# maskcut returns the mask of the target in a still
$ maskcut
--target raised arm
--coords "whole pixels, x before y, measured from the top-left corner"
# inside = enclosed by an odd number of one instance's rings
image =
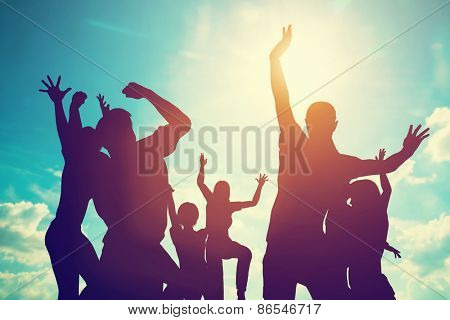
[[[173,193],[174,191],[171,186],[169,186],[170,190],[168,190],[168,195],[167,193],[168,201],[168,212],[172,227],[179,226],[178,220],[177,217],[175,205],[173,197]]]
[[[185,114],[177,107],[165,99],[161,97],[151,90],[134,82],[130,82],[122,91],[122,92],[127,98],[140,99],[144,98],[154,105],[156,109],[167,122],[171,126],[177,131],[177,135],[181,137],[189,131],[191,127],[191,119]]]
[[[72,89],[68,87],[66,90],[62,91],[59,87],[61,80],[60,75],[57,80],[56,84],[54,84],[51,78],[47,75],[48,82],[41,80],[47,89],[39,89],[40,92],[44,92],[48,94],[50,98],[53,102],[55,107],[55,114],[57,130],[61,145],[64,150],[65,145],[66,147],[68,137],[67,136],[67,120],[64,111],[62,101],[67,93]]]
[[[165,119],[168,123],[167,125],[159,129],[153,134],[141,140],[139,145],[144,147],[139,150],[157,150],[164,158],[175,152],[178,141],[191,129],[191,122],[189,118],[175,106],[152,91],[136,83],[131,82],[121,91],[129,98],[140,99],[145,98],[154,105],[157,110]]]
[[[203,153],[201,153],[200,160],[200,166],[199,173],[197,179],[197,184],[200,190],[207,201],[209,201],[212,197],[212,193],[209,189],[204,182],[205,179],[204,172],[205,165],[207,164],[207,159],[205,158]]]
[[[87,97],[86,93],[79,91],[72,96],[72,100],[69,111],[69,127],[71,131],[71,132],[82,129],[82,125],[79,108],[80,110],[80,108],[84,103],[87,98]]]
[[[297,125],[291,107],[287,85],[285,80],[280,58],[288,48],[290,45],[292,37],[292,30],[290,24],[287,30],[283,27],[283,37],[273,49],[270,55],[271,85],[273,94],[275,101],[276,111],[280,129],[286,129],[293,125]]]
[[[254,198],[250,201],[238,202],[231,202],[232,209],[233,213],[234,211],[238,211],[245,208],[253,207],[257,205],[259,201],[262,189],[264,185],[268,180],[268,179],[267,175],[263,174],[265,175],[259,174],[259,178],[254,179],[258,182],[258,185],[253,197]]]
[[[95,97],[97,98],[99,102],[99,106],[101,110],[103,116],[105,116],[110,110],[110,104],[106,102],[104,95],[101,95],[100,93]]]
[[[362,160],[355,158],[353,163],[349,163],[348,167],[351,172],[351,179],[366,176],[390,173],[396,170],[407,160],[413,155],[423,141],[429,136],[428,132],[430,128],[420,131],[422,126],[420,125],[414,129],[412,125],[410,125],[408,133],[404,140],[402,149],[397,153],[382,161],[376,160]]]
[[[382,198],[387,208],[389,202],[392,191],[392,188],[386,173],[381,173],[380,176],[380,182],[382,189]],[[374,158],[379,161],[384,161],[384,158],[386,153],[385,149],[380,149],[379,151],[379,155]]]

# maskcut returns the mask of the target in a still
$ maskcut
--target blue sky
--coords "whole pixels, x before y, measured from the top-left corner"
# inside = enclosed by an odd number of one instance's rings
[[[202,216],[199,226],[204,222],[204,202],[194,183],[198,153],[205,150],[215,170],[207,175],[207,184],[224,178],[230,182],[234,200],[250,198],[255,187],[253,178],[258,171],[268,172],[274,184],[277,156],[276,131],[265,129],[259,137],[243,139],[244,128],[257,128],[275,117],[268,72],[268,53],[279,38],[283,24],[293,23],[293,44],[283,60],[292,101],[299,100],[410,26],[446,1],[340,1],[131,1],[112,4],[108,1],[42,2],[6,1],[15,9],[55,36],[49,34],[4,5],[0,3],[0,24],[2,35],[0,94],[2,98],[0,128],[0,298],[13,294],[8,298],[52,299],[56,297],[56,286],[50,271],[18,291],[14,290],[50,265],[43,243],[43,234],[54,214],[58,199],[60,175],[63,165],[51,104],[46,96],[38,92],[40,81],[46,74],[63,76],[62,85],[85,91],[89,97],[82,115],[84,125],[94,125],[100,116],[94,96],[101,91],[115,107],[124,107],[132,113],[136,131],[143,126],[157,126],[164,123],[161,117],[144,102],[126,100],[120,92],[126,82],[135,81],[151,88],[181,107],[193,120],[192,136],[180,143],[178,152],[167,161],[176,193],[176,202],[192,201],[198,204]],[[437,299],[450,296],[450,206],[448,177],[450,156],[450,5],[399,38],[294,108],[297,119],[301,122],[307,107],[312,101],[325,100],[335,104],[339,120],[335,141],[340,151],[365,158],[374,156],[381,146],[391,153],[399,149],[409,124],[428,123],[432,129],[432,136],[413,158],[391,177],[394,187],[390,208],[391,226],[389,241],[403,252],[403,259],[384,264],[386,274],[392,282],[400,299]],[[249,298],[260,299],[262,294],[261,261],[265,248],[264,238],[276,189],[273,184],[267,184],[259,207],[237,214],[231,232],[233,238],[249,246],[254,254],[250,275]],[[101,251],[101,234],[106,229],[90,207],[82,228],[93,241],[97,249]],[[234,260],[225,263],[226,298],[234,298]],[[309,298],[308,294],[299,286],[298,298]],[[241,164],[245,156],[252,170],[245,170]],[[173,253],[170,241],[164,241],[167,248]],[[182,162],[188,170],[178,170]],[[267,127],[274,129],[276,123],[272,122]]]

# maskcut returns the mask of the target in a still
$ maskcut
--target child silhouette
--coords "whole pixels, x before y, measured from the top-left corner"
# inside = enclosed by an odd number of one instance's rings
[[[395,257],[400,257],[399,251],[391,246],[386,242],[389,224],[387,211],[392,188],[386,174],[380,174],[380,179],[382,190],[381,195],[375,183],[369,180],[361,180],[351,183],[350,188],[351,206],[350,211],[353,222],[350,230],[358,240],[352,238],[352,256],[349,269],[349,281],[353,299],[391,300],[395,299],[395,293],[388,280],[381,270],[381,258],[385,249],[394,253]],[[385,150],[381,149],[375,160],[383,161],[385,156]]]
[[[178,209],[178,214],[177,214],[172,192],[169,192],[169,214],[172,226],[170,230],[170,234],[178,255],[182,276],[187,284],[179,296],[187,300],[200,300],[205,293],[205,284],[204,277],[206,273],[205,246],[206,238],[207,234],[205,229],[195,231],[194,229],[199,217],[199,211],[195,204],[187,202],[183,203]]]
[[[207,202],[206,210],[207,216],[206,228],[208,235],[206,246],[206,256],[208,271],[210,278],[207,298],[217,300],[224,299],[223,272],[222,263],[222,259],[238,258],[236,279],[237,295],[239,300],[245,300],[245,294],[248,280],[248,276],[252,253],[248,248],[230,239],[228,231],[232,224],[232,214],[242,209],[256,206],[260,198],[262,188],[267,179],[267,175],[261,175],[257,178],[258,186],[251,201],[237,202],[230,201],[230,188],[228,183],[224,181],[217,182],[212,193],[204,182],[204,168],[208,160],[201,153],[200,162],[200,168],[197,183],[201,191]]]

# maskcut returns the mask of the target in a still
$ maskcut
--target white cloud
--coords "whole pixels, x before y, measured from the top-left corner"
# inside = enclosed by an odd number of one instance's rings
[[[396,171],[391,174],[389,174],[389,178],[393,187],[403,180],[412,185],[417,185],[429,183],[433,182],[436,178],[436,174],[433,173],[429,176],[417,176],[413,175],[416,162],[415,160],[409,159]]]
[[[55,299],[57,296],[57,292],[56,283],[52,271],[48,269],[43,269],[35,272],[22,272],[18,273],[0,272],[0,299]]]
[[[450,107],[440,107],[435,109],[431,115],[426,119],[426,125],[431,128],[432,133],[428,140],[427,147],[426,145],[425,152],[431,156],[431,160],[438,163],[446,161],[450,161]]]
[[[40,203],[35,204],[23,201],[15,203],[0,203],[0,254],[3,259],[13,261],[32,266],[41,265],[50,262],[45,249],[44,240],[45,232],[37,229],[42,220],[50,215],[47,205]]]
[[[450,253],[448,249],[450,242],[450,215],[443,213],[438,217],[425,222],[408,221],[392,218],[390,224],[389,240],[390,244],[398,248],[402,253],[402,260],[396,260],[396,266],[384,261],[383,265],[383,269],[390,280],[394,280],[393,284],[398,299],[436,299],[450,296],[450,275],[447,270],[450,263]]]
[[[421,185],[431,183],[437,178],[437,175],[434,173],[428,176],[414,176],[414,169],[416,164],[416,160],[408,159],[403,165],[394,172],[388,175],[389,180],[392,188],[394,188],[401,183],[405,182],[411,185]],[[356,179],[354,180],[359,180],[368,179],[376,183],[379,188],[381,189],[380,181],[379,176],[370,176]]]
[[[446,244],[445,242],[450,239],[450,214],[442,213],[439,217],[428,221],[425,223],[421,223],[413,221],[408,221],[392,218],[390,224],[391,228],[395,233],[394,241],[401,243],[404,248],[416,254],[424,253],[424,251],[434,249]]]
[[[47,168],[46,171],[52,174],[56,177],[61,178],[62,176],[62,171],[60,170],[55,169],[51,168]]]
[[[60,184],[56,184],[56,185],[49,189],[42,188],[42,187],[36,184],[32,184],[30,188],[30,190],[40,197],[44,202],[49,204],[50,205],[57,206],[59,202],[60,196]]]

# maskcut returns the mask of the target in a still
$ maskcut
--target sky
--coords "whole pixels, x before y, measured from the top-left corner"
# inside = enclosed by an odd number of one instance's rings
[[[293,24],[293,44],[282,60],[292,102],[301,102],[292,109],[298,122],[303,123],[307,107],[314,101],[328,101],[335,106],[339,122],[334,137],[339,152],[372,159],[382,147],[390,154],[400,149],[409,124],[425,124],[431,127],[431,136],[398,171],[390,175],[393,191],[389,208],[390,222],[389,243],[400,249],[403,258],[395,260],[387,254],[382,269],[393,285],[398,299],[442,299],[450,297],[450,200],[449,196],[450,142],[450,5],[416,25],[424,17],[447,1],[358,1],[346,0],[324,1],[132,1],[123,2],[97,1],[1,1],[0,5],[1,49],[0,54],[1,77],[0,158],[0,299],[56,299],[57,289],[44,243],[45,231],[53,218],[58,204],[61,172],[64,164],[56,131],[52,106],[47,96],[37,92],[45,75],[62,76],[62,86],[85,91],[89,97],[82,112],[83,125],[95,126],[100,116],[94,95],[103,93],[113,107],[123,107],[131,113],[136,134],[142,136],[165,122],[149,103],[127,99],[120,93],[127,82],[134,81],[150,88],[180,107],[192,120],[192,132],[179,143],[177,152],[166,160],[177,205],[187,201],[196,203],[200,210],[199,228],[204,226],[205,202],[195,184],[200,151],[209,158],[206,182],[211,188],[218,179],[230,182],[232,200],[250,200],[257,185],[254,179],[259,171],[268,173],[270,181],[265,186],[258,206],[236,214],[230,232],[233,239],[249,247],[253,253],[247,297],[251,299],[262,298],[262,261],[270,212],[276,194],[277,134],[274,105],[270,87],[268,54],[280,37],[282,25]],[[105,227],[91,204],[82,227],[100,255]],[[235,299],[235,260],[224,261],[226,298]],[[299,284],[296,298],[310,299],[308,292]],[[176,260],[174,249],[167,234],[163,244]]]

